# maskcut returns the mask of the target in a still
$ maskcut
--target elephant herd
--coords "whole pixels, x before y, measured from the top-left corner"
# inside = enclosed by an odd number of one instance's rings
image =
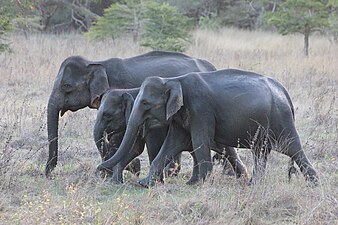
[[[218,70],[208,61],[173,52],[153,51],[145,54],[129,58],[114,58],[103,61],[90,61],[78,56],[69,57],[63,62],[55,79],[53,89],[49,99],[47,110],[47,118],[49,149],[49,156],[45,171],[47,178],[57,165],[58,149],[58,120],[67,110],[74,111],[87,107],[98,109],[94,130],[94,139],[103,162],[97,166],[97,171],[109,177],[112,181],[123,183],[123,169],[128,169],[135,173],[140,172],[140,161],[136,157],[140,155],[146,146],[150,164],[148,175],[138,183],[142,186],[147,187],[153,186],[158,182],[163,182],[163,172],[168,163],[172,170],[179,164],[182,151],[189,151],[193,159],[193,172],[187,184],[193,184],[205,180],[212,171],[211,149],[229,162],[237,177],[248,177],[247,171],[235,148],[249,149],[253,152],[254,160],[253,172],[249,184],[254,183],[264,175],[268,154],[273,149],[290,157],[293,169],[293,161],[297,164],[307,181],[316,185],[319,179],[315,170],[303,151],[294,122],[294,109],[289,95],[284,87],[277,81],[269,77],[246,71],[231,69]],[[287,145],[279,146],[281,138],[288,141]]]

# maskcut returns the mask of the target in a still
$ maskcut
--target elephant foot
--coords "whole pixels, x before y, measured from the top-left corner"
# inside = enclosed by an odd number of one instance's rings
[[[123,179],[122,178],[118,178],[112,177],[113,178],[109,179],[109,182],[113,184],[123,184]]]
[[[289,182],[291,182],[292,175],[294,174],[296,177],[297,175],[298,177],[299,173],[296,167],[295,166],[291,166],[290,168],[289,166],[288,173]]]
[[[200,182],[200,179],[197,177],[196,176],[192,176],[186,184],[189,185],[194,185]]]
[[[163,179],[161,179],[161,177],[156,178],[153,176],[147,176],[147,177],[138,181],[138,184],[142,186],[142,187],[149,188],[154,186],[158,183],[164,184]]]
[[[138,181],[138,185],[139,184],[143,187],[147,188],[155,186],[155,181],[154,179],[150,179],[150,178],[148,175],[147,177]]]
[[[45,170],[45,175],[47,178],[51,178],[51,172],[53,171],[57,164],[57,160],[58,159],[54,158],[50,160],[49,160],[46,165]]]
[[[139,158],[135,158],[131,163],[130,162],[126,168],[126,170],[130,171],[132,173],[137,176],[139,176],[141,168],[141,163]]]
[[[178,172],[179,173],[181,168],[180,164],[179,164],[176,162],[171,162],[164,170],[165,177],[174,177],[178,176]]]
[[[103,170],[105,171],[100,171],[100,173],[99,174],[102,179],[107,179],[111,178],[113,174],[109,171],[107,171]]]
[[[231,166],[228,166],[228,163],[223,169],[222,174],[233,177],[237,175],[236,174]]]
[[[307,174],[306,176],[307,186],[310,187],[315,187],[319,185],[319,176],[318,178],[317,174]]]

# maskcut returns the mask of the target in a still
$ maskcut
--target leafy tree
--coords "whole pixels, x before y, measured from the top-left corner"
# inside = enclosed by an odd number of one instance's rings
[[[98,40],[109,38],[115,38],[120,36],[124,33],[133,33],[133,39],[136,43],[139,34],[141,23],[142,8],[140,0],[126,0],[125,4],[115,3],[117,4],[112,4],[109,8],[105,10],[104,15],[98,19],[98,20],[86,35],[91,39]]]
[[[8,31],[10,31],[11,27],[10,20],[8,18],[4,17],[0,17],[0,53],[7,51],[10,51],[10,48],[5,37]]]
[[[144,25],[142,35],[142,46],[147,46],[153,49],[169,50],[174,51],[184,51],[185,47],[185,41],[187,40],[189,32],[189,18],[183,15],[174,7],[166,3],[161,4],[156,2],[150,2],[145,3],[144,20]]]
[[[111,5],[91,28],[86,34],[90,39],[99,40],[118,37],[126,33],[132,33],[134,42],[138,40],[139,33],[142,33],[141,38],[141,45],[157,49],[179,51],[184,51],[184,41],[187,39],[189,31],[189,19],[181,14],[176,8],[166,3],[159,3],[151,1],[142,2],[141,0],[126,0],[124,4],[118,3]]]
[[[10,1],[1,2],[0,5],[0,53],[2,53],[6,51],[10,51],[11,50],[7,40],[6,37],[8,33],[9,32],[10,32],[12,27],[11,20],[15,15],[16,14],[15,11],[16,10],[15,5],[14,6],[12,0],[8,0]]]
[[[276,12],[272,12],[266,13],[265,18],[269,25],[273,25],[277,28],[278,32],[284,35],[291,33],[300,33],[304,35],[304,52],[306,56],[308,56],[309,42],[309,37],[312,32],[320,30],[320,29],[328,26],[328,19],[329,15],[324,1],[316,0],[288,0],[281,4],[279,8]]]
[[[199,19],[199,21],[198,26],[203,29],[215,30],[221,27],[221,23],[220,21],[214,13],[210,15],[212,16],[201,16]]]
[[[338,40],[338,0],[329,0],[328,3],[328,5],[330,13],[329,17],[328,22],[329,23],[327,32],[332,38],[333,36],[333,39],[336,43]]]

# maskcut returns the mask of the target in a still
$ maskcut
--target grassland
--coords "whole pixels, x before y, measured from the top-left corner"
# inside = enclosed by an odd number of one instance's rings
[[[321,179],[319,187],[308,188],[302,176],[296,177],[289,183],[287,177],[287,157],[273,152],[269,158],[266,180],[250,188],[235,179],[222,174],[221,168],[216,165],[210,179],[202,185],[194,186],[184,185],[191,173],[191,159],[185,153],[182,172],[177,178],[168,178],[165,185],[159,185],[149,190],[133,185],[138,178],[126,172],[125,185],[112,185],[94,176],[95,166],[100,161],[92,136],[92,129],[95,118],[95,110],[84,109],[74,113],[69,113],[60,120],[60,154],[58,166],[54,172],[54,179],[46,179],[43,174],[46,161],[48,148],[46,124],[46,106],[53,82],[62,61],[67,57],[73,55],[80,55],[93,60],[132,56],[148,51],[137,46],[127,39],[94,43],[89,42],[78,35],[62,36],[36,35],[26,36],[15,35],[11,37],[13,53],[0,55],[0,220],[0,224],[338,224],[338,109],[337,105],[338,81],[338,45],[330,42],[323,37],[317,36],[310,39],[310,56],[307,58],[302,55],[302,36],[281,36],[272,33],[243,31],[232,29],[228,29],[217,32],[203,31],[195,31],[187,54],[209,60],[218,68],[238,68],[254,71],[276,78],[286,86],[294,102],[296,117],[296,123],[305,151],[317,170]],[[239,149],[239,153],[250,170],[252,166],[251,151]],[[146,174],[148,166],[146,156],[142,155],[142,178]]]

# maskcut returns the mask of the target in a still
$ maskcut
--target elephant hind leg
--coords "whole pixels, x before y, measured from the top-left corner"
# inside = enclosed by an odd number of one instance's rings
[[[308,181],[314,186],[318,185],[319,178],[318,177],[317,173],[309,160],[305,154],[305,153],[300,143],[300,141],[298,135],[291,142],[287,147],[287,149],[282,152],[290,157],[291,157],[292,161],[296,162],[296,163],[300,169],[300,170],[305,177],[307,181]]]
[[[289,182],[291,181],[292,175],[293,174],[297,176],[299,175],[299,173],[297,169],[294,165],[294,160],[291,158],[288,164],[288,174]]]
[[[224,167],[223,170],[224,171],[228,168],[228,164],[232,165],[231,166],[231,169],[234,171],[237,178],[242,178],[240,177],[248,178],[248,174],[246,166],[244,164],[240,158],[235,148],[227,146],[224,146],[220,144],[217,144],[218,149],[222,149],[223,151],[224,156],[223,167]],[[220,157],[222,157],[221,154]]]

